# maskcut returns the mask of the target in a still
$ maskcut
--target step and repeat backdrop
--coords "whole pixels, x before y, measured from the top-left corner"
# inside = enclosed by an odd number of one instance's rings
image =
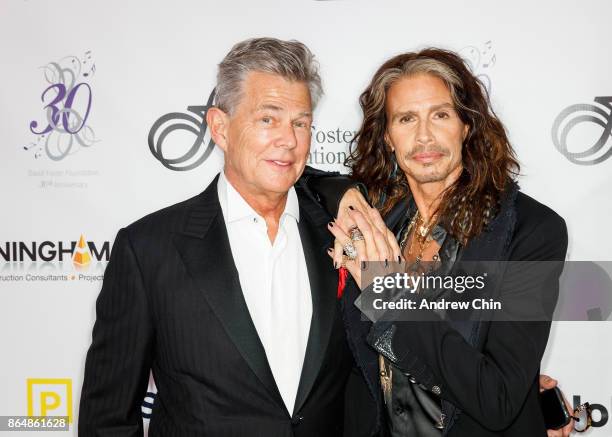
[[[343,164],[361,118],[357,98],[379,65],[394,54],[435,45],[460,52],[489,89],[494,108],[507,128],[522,165],[522,190],[556,210],[568,223],[570,242],[568,260],[612,261],[612,195],[612,41],[609,36],[610,1],[425,2],[277,0],[144,2],[55,0],[1,0],[0,5],[0,125],[0,200],[0,416],[68,416],[72,426],[64,434],[75,435],[84,362],[95,317],[94,307],[117,230],[148,213],[201,192],[221,168],[223,157],[202,123],[215,83],[216,66],[235,42],[258,35],[300,40],[310,47],[319,60],[326,93],[315,115],[309,164],[322,169],[346,171]],[[555,322],[541,370],[557,379],[571,403],[592,402],[594,410],[593,436],[612,436],[609,418],[612,407],[612,323],[604,322]],[[156,399],[153,380],[141,407],[145,425]],[[600,309],[604,320],[610,316],[610,306]]]

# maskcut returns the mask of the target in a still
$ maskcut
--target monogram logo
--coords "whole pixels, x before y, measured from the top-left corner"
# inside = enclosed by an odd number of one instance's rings
[[[190,106],[186,109],[191,113],[172,112],[161,116],[151,127],[148,137],[148,143],[150,151],[157,160],[168,169],[176,171],[187,171],[196,168],[206,160],[214,148],[214,143],[212,138],[208,140],[207,145],[203,149],[207,128],[206,113],[213,104],[215,93],[213,89],[205,106]],[[181,131],[190,133],[195,137],[191,146],[185,149],[181,155],[170,158],[168,153],[163,151],[163,145],[170,133]]]
[[[594,165],[602,162],[609,158],[612,154],[612,141],[610,141],[612,126],[612,96],[600,96],[593,100],[602,107],[591,104],[575,104],[569,106],[559,113],[553,124],[552,131],[552,141],[556,148],[560,152],[570,161],[579,165]],[[569,150],[568,140],[568,136],[575,127],[584,123],[593,124],[601,128],[601,135],[588,147],[582,147],[582,151],[574,152]]]

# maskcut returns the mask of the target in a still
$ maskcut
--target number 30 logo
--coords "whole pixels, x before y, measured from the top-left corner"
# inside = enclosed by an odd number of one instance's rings
[[[75,56],[70,56],[63,58],[57,62],[51,62],[43,67],[45,78],[50,85],[42,92],[41,99],[46,118],[45,122],[31,121],[29,125],[30,131],[38,137],[36,141],[24,147],[25,151],[36,147],[36,158],[40,157],[43,147],[48,158],[55,161],[61,160],[74,151],[73,147],[75,143],[83,147],[90,147],[96,142],[94,130],[87,124],[92,105],[92,89],[86,81],[95,73],[95,65],[92,60],[91,52],[87,51],[82,59]]]
[[[55,97],[43,108],[47,109],[47,115],[48,125],[43,131],[36,131],[38,124],[35,120],[30,123],[30,130],[35,134],[46,134],[58,128],[61,115],[62,133],[76,134],[85,126],[91,107],[92,95],[90,86],[86,83],[80,83],[71,89],[68,93],[64,84],[59,83],[50,86],[44,90],[41,99],[42,97],[43,103],[52,89],[56,91]],[[87,90],[87,104],[85,114],[82,116],[72,108],[77,92],[81,89]],[[72,116],[72,127],[70,124],[70,116]],[[63,104],[62,109],[57,105]]]

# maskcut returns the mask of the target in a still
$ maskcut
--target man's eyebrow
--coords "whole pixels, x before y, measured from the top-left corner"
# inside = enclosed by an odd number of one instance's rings
[[[415,113],[416,112],[412,111],[408,110],[410,111],[402,111],[394,112],[392,115],[392,120],[395,120],[404,116],[410,115],[414,115]]]
[[[257,112],[266,111],[280,112],[284,109],[280,107],[272,104],[264,104],[259,106],[256,110]],[[312,117],[312,112],[310,111],[304,111],[297,114],[296,119],[298,118],[307,117]]]
[[[278,112],[282,110],[283,108],[280,107],[272,104],[264,104],[257,107],[256,111],[264,111],[268,110],[269,111],[273,111]]]
[[[454,104],[446,102],[440,104],[434,105],[429,108],[430,111],[436,111],[442,109],[455,109],[455,108]],[[396,120],[398,118],[409,115],[414,115],[418,112],[410,110],[406,110],[408,111],[399,111],[392,114],[392,120]]]
[[[444,103],[432,106],[430,109],[430,110],[435,111],[441,109],[447,109],[445,108],[451,109],[455,109],[455,108],[454,104],[450,103],[446,102],[448,103]]]

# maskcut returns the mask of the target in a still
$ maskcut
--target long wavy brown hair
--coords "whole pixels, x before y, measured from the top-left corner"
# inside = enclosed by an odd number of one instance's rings
[[[393,153],[385,142],[385,136],[387,120],[385,109],[387,91],[393,83],[404,77],[419,74],[435,75],[444,81],[449,90],[459,117],[470,129],[462,147],[462,172],[455,183],[443,191],[437,212],[438,222],[452,235],[464,244],[482,232],[498,211],[500,201],[509,184],[520,171],[520,167],[503,125],[492,110],[488,93],[482,82],[474,75],[461,57],[453,52],[436,48],[429,48],[420,51],[401,54],[390,59],[380,67],[359,99],[363,114],[363,122],[355,138],[355,146],[344,165],[350,166],[352,176],[368,188],[370,200],[384,216],[401,200],[411,195],[405,174],[398,167]]]

